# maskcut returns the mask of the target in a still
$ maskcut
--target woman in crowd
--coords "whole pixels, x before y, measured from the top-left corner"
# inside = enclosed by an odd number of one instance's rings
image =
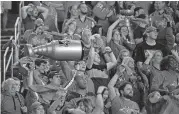
[[[37,18],[40,18],[44,20],[47,18],[49,11],[48,9],[40,6],[36,6],[32,4],[27,5],[29,6],[24,6],[22,9],[22,21],[24,25],[25,30],[32,29],[35,27],[34,23]]]
[[[142,72],[146,75],[149,81],[149,89],[151,89],[151,86],[153,78],[161,75],[162,72],[161,71],[160,64],[163,58],[163,55],[161,51],[149,52],[148,50],[148,57],[147,57],[145,62],[144,63],[142,68]]]
[[[88,75],[93,81],[95,87],[95,91],[96,91],[98,87],[102,84],[104,86],[108,83],[109,79],[108,81],[109,76],[107,75],[106,71],[108,71],[114,67],[117,63],[117,61],[110,47],[105,47],[105,51],[104,54],[108,53],[110,54],[111,62],[106,63],[102,65],[100,63],[100,57],[98,53],[96,51],[95,53],[95,48],[93,47],[92,46],[89,54],[89,57],[87,63],[87,68],[88,72],[87,70]]]
[[[27,107],[25,105],[24,99],[22,95],[18,93],[19,91],[19,79],[18,81],[16,77],[16,80],[15,80],[11,78],[10,78],[6,80],[2,83],[2,87],[1,102],[1,113],[4,114],[23,114],[27,113]]]
[[[62,33],[64,31],[64,27],[69,24],[66,23],[69,23],[70,19],[74,19],[78,17],[79,13],[78,12],[78,5],[76,4],[71,6],[70,5],[68,12],[66,21],[65,19],[62,27],[63,28],[62,31],[63,29]]]
[[[76,27],[76,23],[75,19],[72,18],[68,20],[65,24],[65,26],[63,30],[65,31],[63,31],[64,35],[63,33],[64,37],[64,39],[73,40],[81,40],[81,36],[77,34],[75,34],[76,29],[77,25]]]

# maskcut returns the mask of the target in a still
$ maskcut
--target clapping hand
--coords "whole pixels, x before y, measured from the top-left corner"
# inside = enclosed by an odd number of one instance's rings
[[[153,51],[151,51],[147,50],[146,53],[148,58],[152,58],[155,52]]]
[[[105,52],[108,53],[112,52],[111,48],[109,47],[105,47]]]
[[[28,107],[24,106],[22,108],[21,106],[21,110],[23,113],[27,113],[27,108]]]

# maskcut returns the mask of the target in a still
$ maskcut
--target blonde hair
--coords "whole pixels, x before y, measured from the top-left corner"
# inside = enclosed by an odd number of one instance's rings
[[[12,86],[12,84],[15,80],[12,78],[8,78],[8,79],[2,82],[2,92],[7,92],[5,91],[9,90],[9,86],[13,87]]]
[[[119,53],[117,60],[117,63],[121,63],[122,61],[121,62],[122,56],[122,55],[124,52],[128,52],[130,57],[130,53],[129,50],[125,49],[122,49]]]
[[[162,51],[158,50],[157,49],[154,53],[154,54],[150,62],[150,64],[153,64],[154,60],[154,58],[156,55],[156,53],[160,52],[163,58],[163,54]]]

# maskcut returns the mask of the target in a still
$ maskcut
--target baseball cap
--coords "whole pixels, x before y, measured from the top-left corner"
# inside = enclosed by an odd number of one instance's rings
[[[158,31],[158,29],[157,28],[153,26],[148,26],[150,27],[147,27],[144,33],[144,34],[149,33],[153,31]]]

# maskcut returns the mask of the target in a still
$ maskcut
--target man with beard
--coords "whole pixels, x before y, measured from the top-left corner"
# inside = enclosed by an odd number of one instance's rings
[[[112,114],[138,114],[140,110],[138,104],[135,102],[130,100],[133,96],[133,88],[131,84],[132,83],[126,82],[119,82],[121,83],[118,89],[119,89],[120,95],[120,96],[117,95],[115,89],[114,85],[115,85],[120,76],[121,75],[115,74],[111,80],[110,81],[108,85],[109,91],[109,96],[112,102],[111,101]]]
[[[87,17],[87,15],[88,9],[86,4],[85,3],[81,3],[78,7],[80,13],[78,18],[76,20],[77,26],[76,33],[79,34],[83,31],[84,28],[88,29],[92,29],[94,26],[96,22],[94,21],[95,20],[89,17]]]

